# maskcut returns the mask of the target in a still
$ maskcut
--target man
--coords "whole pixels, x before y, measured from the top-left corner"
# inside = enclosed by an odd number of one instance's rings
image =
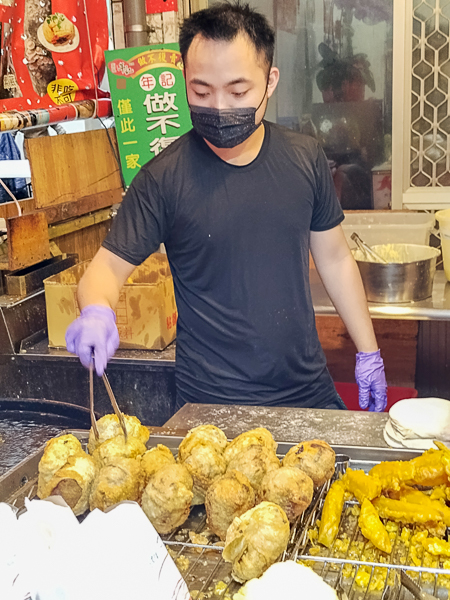
[[[327,290],[358,349],[356,370],[361,406],[383,411],[386,401],[386,382],[361,280],[340,225],[343,218],[325,156],[314,140],[263,120],[268,100],[277,86],[280,71],[272,65],[275,34],[265,18],[247,5],[222,4],[197,12],[185,21],[180,34],[180,49],[184,60],[187,95],[194,128],[139,170],[106,239],[80,283],[78,293],[81,315],[67,330],[67,346],[88,367],[94,349],[99,376],[119,345],[114,312],[122,285],[133,270],[164,242],[173,274],[179,316],[177,327],[177,406],[190,402],[331,408],[345,408],[335,391],[317,335],[309,285],[309,249]]]

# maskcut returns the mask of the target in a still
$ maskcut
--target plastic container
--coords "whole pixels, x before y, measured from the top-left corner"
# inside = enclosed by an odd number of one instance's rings
[[[450,281],[450,208],[445,210],[438,211],[435,213],[435,217],[439,224],[439,230],[441,242],[442,253],[444,270],[447,280]]]
[[[356,383],[334,382],[336,390],[346,406],[350,410],[359,411],[363,410],[359,406],[359,391]],[[387,406],[384,412],[388,412],[391,407],[397,402],[404,399],[414,398],[418,397],[418,391],[414,388],[392,386],[388,386],[388,397]]]
[[[424,245],[429,245],[430,234],[434,227],[435,221],[434,216],[429,214],[409,211],[388,211],[378,212],[373,210],[369,211],[346,212],[342,226],[350,248],[357,246],[350,238],[351,234],[355,231],[369,246],[390,243],[402,243]]]

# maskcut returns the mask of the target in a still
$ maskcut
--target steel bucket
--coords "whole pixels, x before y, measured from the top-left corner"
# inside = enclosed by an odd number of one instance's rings
[[[440,254],[440,250],[427,246],[408,244],[386,244],[372,246],[373,250],[389,261],[388,264],[369,262],[360,250],[356,249],[351,250],[358,265],[368,301],[379,303],[407,303],[426,299],[432,295],[433,279],[435,274],[437,258]]]

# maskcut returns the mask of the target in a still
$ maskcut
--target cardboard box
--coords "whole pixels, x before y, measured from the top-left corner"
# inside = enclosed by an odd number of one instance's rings
[[[118,304],[116,308],[117,323],[120,339],[120,348],[129,349],[163,349],[176,338],[177,311],[174,294],[173,281],[166,254],[154,253],[141,266],[137,267],[121,290]],[[80,313],[76,297],[77,286],[90,261],[86,261],[44,280],[49,342],[49,347],[65,347],[65,333],[69,325]]]

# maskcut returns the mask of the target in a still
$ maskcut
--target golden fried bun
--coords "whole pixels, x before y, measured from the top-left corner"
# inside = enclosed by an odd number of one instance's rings
[[[221,452],[216,450],[216,447],[209,443],[207,444],[197,444],[192,448],[191,452],[183,462],[193,478],[193,490],[194,496],[192,501],[192,505],[204,504],[206,491],[216,478],[224,474],[226,469],[226,463]]]
[[[71,434],[68,434],[50,439],[47,443],[42,457],[39,463],[38,489],[37,494],[39,498],[43,498],[45,493],[45,489],[48,483],[58,470],[64,466],[70,456],[77,454],[84,454],[81,444],[77,438]]]
[[[96,464],[93,458],[85,453],[69,456],[66,464],[56,472],[45,488],[45,494],[40,498],[57,495],[62,497],[73,511],[75,515],[80,515],[89,509],[89,498],[93,482],[97,472]]]
[[[100,468],[93,482],[89,502],[90,510],[97,508],[103,511],[109,507],[114,505],[124,500],[130,500],[138,503],[142,489],[142,478],[139,460],[133,458],[113,457],[108,464]]]
[[[148,482],[149,478],[162,467],[168,464],[175,464],[175,459],[170,449],[160,443],[156,446],[146,451],[141,458],[141,467],[143,472],[144,484],[145,486]]]
[[[104,416],[97,421],[97,426],[99,434],[99,440],[96,440],[92,427],[90,430],[88,445],[88,450],[90,454],[93,454],[94,450],[102,443],[109,439],[123,434],[117,415],[113,414],[109,414]],[[144,444],[148,441],[150,434],[149,429],[141,424],[138,418],[134,416],[124,415],[123,414],[128,435],[137,438]]]
[[[249,480],[253,487],[258,498],[262,481],[266,474],[271,472],[280,468],[280,461],[273,450],[261,445],[251,445],[233,458],[228,465],[227,471],[235,469],[246,476]]]
[[[289,521],[283,509],[275,504],[265,501],[235,519],[228,529],[223,556],[225,561],[232,563],[232,577],[237,581],[242,583],[248,580],[261,576],[279,557],[287,547],[290,534]],[[280,597],[282,597],[282,588],[280,588]]]
[[[207,490],[205,498],[205,505],[207,516],[208,526],[221,540],[225,540],[228,528],[235,517],[239,516],[254,506],[256,501],[254,490],[249,480],[242,474],[235,470],[231,470],[215,480]]]
[[[186,467],[181,464],[166,464],[150,477],[142,495],[142,508],[156,530],[159,534],[167,534],[183,524],[189,516],[191,503],[193,496],[193,480]]]
[[[99,467],[100,467],[106,464],[112,459],[116,457],[133,458],[141,457],[146,451],[146,445],[136,437],[128,436],[126,443],[123,435],[118,435],[113,438],[108,439],[96,448],[92,455]]]
[[[313,481],[315,487],[321,486],[333,476],[335,469],[335,453],[331,447],[325,442],[320,440],[312,440],[310,441],[302,442],[291,448],[282,461],[283,466],[290,466],[298,468],[307,474]]]
[[[224,452],[224,456],[227,464],[238,454],[251,445],[259,445],[264,446],[276,452],[277,445],[271,433],[266,428],[255,428],[239,435],[230,442]]]
[[[223,431],[214,425],[207,424],[196,427],[190,430],[180,444],[178,451],[178,457],[179,461],[184,462],[187,457],[191,452],[193,447],[200,443],[201,444],[208,443],[213,445],[218,452],[223,452],[227,445],[227,438]]]
[[[294,522],[298,516],[302,514],[310,504],[312,500],[314,489],[314,485],[312,479],[302,471],[294,467],[283,467],[269,473],[263,478],[261,489],[261,499],[274,503],[283,508],[290,522]]]

